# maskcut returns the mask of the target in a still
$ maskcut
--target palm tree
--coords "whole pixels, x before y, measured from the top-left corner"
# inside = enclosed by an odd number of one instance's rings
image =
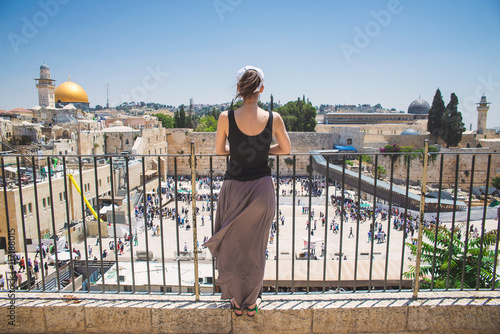
[[[467,248],[465,242],[461,240],[461,228],[456,228],[453,234],[453,238],[451,248],[451,262],[450,259],[450,241],[452,233],[449,229],[444,226],[439,226],[436,236],[435,227],[427,227],[423,229],[423,236],[431,242],[422,241],[422,249],[420,275],[425,282],[421,282],[422,288],[430,288],[433,282],[435,288],[440,289],[450,288],[455,289],[491,288],[493,283],[495,287],[500,287],[500,278],[498,274],[493,280],[493,274],[495,259],[495,250],[490,248],[495,245],[498,231],[494,230],[485,233],[481,248],[481,237],[474,238],[470,231],[466,231],[468,234]],[[409,265],[409,271],[404,273],[405,278],[415,278],[415,266]],[[415,255],[418,246],[411,243],[405,243]],[[433,262],[435,261],[434,276],[433,273]],[[479,281],[478,278],[478,269],[480,263]],[[436,249],[433,248],[436,243]],[[478,282],[480,286],[476,286]]]

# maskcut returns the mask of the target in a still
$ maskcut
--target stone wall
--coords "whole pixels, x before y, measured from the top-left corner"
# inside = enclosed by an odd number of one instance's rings
[[[78,153],[84,155],[100,155],[104,154],[104,133],[101,131],[83,131],[79,133],[80,139],[79,137],[78,144],[80,145]]]
[[[0,296],[0,316],[5,320],[0,323],[0,333],[213,333],[492,333],[497,333],[500,326],[500,293],[496,291],[454,291],[446,292],[419,293],[419,299],[413,299],[411,293],[369,293],[343,294],[333,293],[306,295],[264,295],[264,300],[255,316],[235,316],[226,301],[221,301],[219,296],[202,296],[200,301],[196,301],[194,296],[116,294],[50,293],[16,293],[13,307],[7,293]]]
[[[190,154],[191,142],[194,142],[196,155],[215,155],[215,133],[194,132],[190,129],[167,129],[168,155],[175,155]],[[331,133],[291,132],[289,134],[292,146],[292,154],[299,153],[308,153],[313,150],[324,149],[332,149],[338,136]],[[214,176],[220,176],[224,174],[226,169],[226,157],[218,156],[212,157],[212,167],[214,172]],[[210,158],[206,156],[196,158],[196,171],[198,175],[209,175],[210,169]],[[189,157],[177,157],[177,173],[180,175],[191,175]],[[296,159],[296,175],[306,175],[309,156],[307,155],[298,155]],[[290,156],[280,156],[280,175],[292,175],[293,169],[292,165],[286,163],[284,159],[291,158]],[[174,175],[174,157],[168,157],[168,175]],[[275,167],[277,163],[273,162],[273,173],[276,173]],[[271,159],[276,159],[276,157],[271,157]]]
[[[365,134],[354,127],[344,130],[338,127],[331,127],[329,132],[316,133],[294,132],[289,133],[292,146],[292,154],[301,154],[296,156],[296,176],[307,175],[307,167],[309,163],[309,152],[313,150],[323,150],[332,149],[334,145],[342,145],[348,136],[354,139],[353,146],[357,146]],[[215,133],[202,133],[194,132],[190,129],[167,129],[168,155],[188,155],[190,151],[191,140],[195,143],[195,155],[215,154]],[[403,146],[412,146],[416,149],[423,148],[425,139],[429,136],[395,135],[384,135],[386,142],[391,143],[396,143]],[[480,149],[443,148],[441,152],[455,153],[480,152],[500,152],[500,140],[483,139],[478,142],[484,147]],[[470,173],[472,161],[472,154],[465,154],[460,157],[459,176],[459,188],[468,190],[470,183]],[[476,160],[474,178],[474,186],[484,185],[486,181],[487,154],[476,154]],[[445,154],[443,182],[444,187],[449,187],[454,184],[455,170],[455,155]],[[440,158],[434,162],[430,162],[428,170],[428,184],[437,184],[439,179]],[[196,169],[197,175],[209,175],[210,167],[210,158],[206,156],[196,158]],[[211,161],[215,176],[221,176],[226,170],[226,157],[214,156]],[[419,157],[411,162],[410,178],[416,182],[420,182],[423,169]],[[191,175],[189,157],[177,157],[177,175]],[[289,163],[291,156],[280,156],[280,175],[285,176],[292,175],[293,169]],[[401,157],[395,164],[394,179],[406,180],[406,165]],[[495,166],[500,166],[500,154],[493,154],[490,173],[490,178],[500,175],[500,169]],[[381,156],[378,163],[387,170],[387,177],[390,172],[390,158]],[[170,156],[167,159],[169,176],[174,174],[174,158]],[[276,174],[276,157],[269,157],[273,160],[273,174]],[[379,149],[370,151],[377,153]]]
[[[105,137],[105,153],[110,154],[119,154],[125,151],[132,152],[132,147],[134,143],[136,138],[140,135],[140,131],[134,130],[131,127],[131,130],[127,132],[106,132]]]
[[[468,190],[470,186],[472,161],[473,154],[463,154],[467,149],[441,149],[440,153],[446,154],[439,154],[434,161],[429,161],[429,165],[427,171],[427,185],[435,187],[439,184],[440,172],[441,156],[443,156],[443,175],[442,184],[443,188],[450,188],[455,185],[456,165],[456,158],[458,153],[460,153],[458,172],[458,188],[464,190]],[[474,170],[474,186],[484,186],[486,182],[488,159],[488,154],[476,154]],[[410,170],[410,179],[420,184],[423,173],[423,161],[418,157],[411,161]],[[403,157],[399,157],[395,162],[394,167],[394,180],[406,180],[407,168]],[[500,154],[492,154],[490,173],[490,179],[500,175],[500,171],[497,166],[500,166]],[[379,157],[379,165],[384,167],[387,171],[385,176],[389,179],[391,160],[390,156],[380,156]],[[490,151],[488,148],[483,149],[468,149],[475,152],[486,153]]]

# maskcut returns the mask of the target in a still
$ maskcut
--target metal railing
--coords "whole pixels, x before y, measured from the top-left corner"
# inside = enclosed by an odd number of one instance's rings
[[[271,162],[276,192],[276,216],[270,231],[264,287],[265,293],[412,291],[416,299],[419,291],[485,289],[494,290],[500,286],[497,270],[500,220],[496,210],[488,207],[495,195],[491,194],[490,172],[498,167],[500,153],[480,151],[427,153],[427,144],[424,152],[395,153],[315,152],[272,157]],[[8,254],[8,263],[2,267],[9,281],[22,291],[70,291],[130,293],[171,293],[200,295],[217,293],[215,261],[197,240],[203,232],[208,239],[214,229],[217,192],[221,185],[227,157],[196,153],[192,142],[190,154],[165,155],[47,156],[10,155],[0,158],[3,195],[2,230],[0,245]],[[437,183],[437,198],[426,197],[426,185]],[[26,270],[18,283],[19,261],[23,258]],[[142,193],[142,202],[136,208],[132,202],[136,193]],[[459,196],[459,187],[468,187],[466,191]],[[451,185],[453,192],[449,193],[444,184]],[[434,168],[431,177],[428,165]]]

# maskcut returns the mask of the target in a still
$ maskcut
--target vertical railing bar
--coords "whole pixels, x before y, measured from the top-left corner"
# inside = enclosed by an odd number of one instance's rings
[[[329,164],[330,156],[326,156],[326,179],[325,186],[326,190],[325,197],[325,212],[324,223],[325,221],[324,228],[325,228],[324,235],[325,241],[324,239],[323,262],[323,293],[327,292],[326,291],[326,271],[327,265],[326,267],[328,249],[327,245],[328,245],[328,226],[329,192]]]
[[[293,159],[292,182],[292,193],[293,191],[292,198],[292,262],[291,285],[291,289],[292,295],[295,291],[295,254],[295,246],[296,220],[295,211],[296,189],[296,155],[293,155]]]
[[[102,289],[102,293],[106,292],[105,291],[105,277],[103,261],[104,261],[103,256],[102,236],[100,215],[98,214],[97,220],[98,224],[98,239],[100,251],[100,263],[101,267]],[[95,184],[99,184],[97,162],[97,156],[94,156],[94,174]],[[96,208],[95,212],[99,213],[100,209],[99,200],[99,188],[100,187],[96,186]]]
[[[279,197],[280,182],[279,177],[279,155],[276,155],[276,210],[275,214],[276,218],[276,234],[275,232],[276,240],[276,289],[275,293],[278,294],[279,290],[279,233]]]
[[[150,273],[149,252],[148,233],[147,210],[148,206],[147,205],[147,195],[146,186],[145,163],[146,157],[144,154],[142,157],[142,171],[143,193],[143,212],[145,231],[145,235],[146,257],[147,272],[148,284],[148,293],[151,294],[151,282]]]
[[[131,204],[130,187],[129,160],[129,156],[126,154],[125,159],[126,176],[127,198],[127,210],[129,226],[129,241],[131,261],[132,286],[132,293],[136,293],[135,273],[134,264],[134,258],[133,243],[135,239],[135,234],[134,236],[132,228],[131,209]],[[136,224],[136,230],[137,226]],[[137,229],[136,233],[137,234]]]
[[[67,229],[69,247],[70,259],[70,263],[69,270],[71,271],[72,283],[73,291],[77,290],[76,289],[74,276],[74,272],[73,267],[74,269],[73,260],[73,250],[71,238],[70,220],[69,211],[69,201],[68,196],[69,196],[68,192],[67,177],[66,160],[66,156],[63,156],[63,167],[64,185],[65,193],[66,207]]]
[[[358,184],[357,194],[358,198],[357,209],[357,218],[356,233],[355,254],[354,273],[353,292],[356,292],[357,288],[357,271],[358,265],[359,247],[360,225],[361,215],[360,210],[361,212],[361,190],[362,168],[362,155],[360,155],[359,158]]]
[[[470,181],[469,196],[467,218],[465,233],[465,238],[462,269],[461,286],[460,288],[461,292],[464,288],[465,272],[465,267],[467,254],[468,250],[469,234],[470,221],[471,209],[472,196],[475,168],[475,160],[476,156],[474,153],[472,156],[471,171],[470,175],[471,177]]]
[[[422,237],[424,225],[425,205],[425,196],[427,181],[428,157],[428,141],[426,138],[425,143],[423,157],[423,171],[421,185],[421,192],[419,212],[419,219],[416,223],[416,227],[418,228],[417,250],[416,254],[415,277],[414,287],[413,294],[413,299],[417,299],[418,297],[420,278],[420,270],[422,247]]]
[[[489,189],[489,184],[491,164],[491,159],[492,155],[490,153],[488,156],[487,174],[486,179],[486,183],[485,196],[483,210],[483,215],[481,227],[481,234],[480,247],[477,272],[476,286],[475,291],[479,290],[480,276],[482,264],[483,248],[484,240],[485,228],[487,209],[487,205]]]
[[[194,274],[195,282],[194,280],[195,297],[196,301],[199,301],[200,295],[199,272],[198,253],[197,230],[197,217],[196,196],[197,192],[196,185],[196,165],[195,144],[193,140],[191,143],[191,154],[190,158],[191,164],[191,188],[192,216],[193,240],[194,268]]]
[[[87,293],[90,293],[90,280],[89,269],[88,262],[89,264],[88,252],[87,237],[87,233],[86,222],[84,197],[83,188],[83,181],[82,162],[82,158],[80,155],[78,158],[79,163],[80,185],[80,191],[82,192],[80,198],[81,198],[82,218],[82,222],[84,234],[84,249],[86,261],[87,287],[88,285]]]
[[[437,212],[436,219],[434,247],[433,260],[431,272],[431,286],[430,290],[433,291],[434,289],[435,274],[435,270],[437,254],[437,246],[439,226],[440,210],[441,203],[442,183],[444,164],[444,154],[441,154],[440,167],[440,173],[438,191],[438,197]]]
[[[26,233],[25,220],[24,215],[28,213],[24,212],[23,214],[24,201],[23,203],[23,193],[21,179],[20,174],[21,176],[20,169],[20,160],[18,155],[16,159],[18,175],[18,182],[19,194],[21,209],[21,215],[23,235],[23,241],[25,253],[25,268],[27,268],[28,254],[26,240]],[[8,203],[5,199],[5,205],[7,213],[6,217],[8,224],[8,231],[10,231],[10,224],[8,212]],[[2,170],[4,188],[4,195],[6,198],[7,194],[5,190],[6,185],[5,182],[5,171],[6,170]],[[28,291],[31,291],[31,275],[27,274],[28,278]],[[2,169],[3,169],[3,158],[2,156]]]
[[[338,275],[338,283],[337,292],[341,292],[341,273],[342,275],[341,269],[342,265],[343,245],[343,233],[344,227],[345,205],[345,180],[346,160],[346,156],[344,153],[342,161],[342,179],[341,202],[341,206],[340,233],[339,250]]]
[[[497,227],[496,238],[494,256],[494,262],[492,279],[490,284],[491,286],[491,291],[494,291],[496,287],[497,268],[498,264],[499,243],[500,233],[500,206],[497,210]]]
[[[175,220],[177,244],[177,256],[178,274],[179,294],[182,294],[181,277],[181,271],[180,252],[179,241],[180,243],[179,228],[179,222],[178,199],[178,186],[177,163],[177,157],[174,157],[174,186],[175,192],[174,196],[175,200]]]
[[[36,217],[37,228],[38,240],[38,247],[40,258],[40,266],[44,267],[43,266],[43,258],[42,254],[43,254],[41,238],[40,214],[39,212],[38,189],[36,180],[37,176],[36,171],[35,158],[36,157],[32,156],[33,176],[33,186],[35,203]],[[45,291],[45,278],[42,271],[42,291]],[[31,276],[31,271],[29,271],[27,276]],[[33,260],[33,267],[34,265],[35,257]],[[74,280],[73,285],[74,287]],[[35,281],[36,284],[36,278]]]
[[[209,159],[210,165],[210,200],[209,198],[210,206],[210,214],[211,220],[210,218],[211,226],[211,236],[213,235],[214,227],[214,221],[213,212],[214,204],[213,206],[214,201],[213,184],[213,156],[210,156],[210,161]],[[212,274],[213,294],[217,293],[216,292],[215,275],[215,260],[213,256],[212,258]]]
[[[405,199],[405,208],[403,217],[404,217],[403,233],[402,248],[401,264],[400,273],[400,279],[399,288],[398,292],[402,290],[402,285],[404,265],[405,253],[405,243],[407,236],[407,231],[406,233],[408,214],[409,196],[409,192],[410,170],[410,160],[408,155],[404,155],[403,157],[405,161],[407,164],[406,186]]]
[[[389,199],[388,218],[387,229],[386,252],[386,257],[384,275],[384,287],[383,292],[387,291],[387,281],[389,261],[390,247],[389,248],[390,242],[391,223],[392,217],[392,211],[393,189],[394,166],[394,158],[393,160],[391,156],[390,158],[391,164],[390,166],[391,170],[390,178]]]
[[[2,155],[1,159],[2,179],[4,198],[5,213],[7,229],[7,244],[9,241],[9,235],[11,231],[10,224],[10,219],[8,207],[7,184],[6,185],[5,168],[4,158]],[[15,285],[17,281],[17,277],[15,277],[14,272],[14,259],[11,257],[14,255],[13,252],[9,250],[9,254],[8,258],[9,268],[11,269],[10,274],[10,278],[6,276],[6,285],[10,291],[10,285]],[[26,238],[24,237],[25,250],[26,248]],[[24,215],[22,211],[22,205],[21,208],[21,215]],[[26,251],[26,257],[27,255],[27,249]],[[10,280],[13,283],[9,283]],[[25,261],[25,267],[26,265],[26,260]],[[19,167],[18,172],[19,174]]]
[[[60,278],[58,264],[58,255],[57,238],[57,234],[55,224],[55,214],[54,209],[53,190],[51,172],[51,160],[50,155],[47,159],[48,178],[49,188],[49,193],[51,200],[51,216],[53,232],[54,253],[55,257],[56,278],[57,282],[57,290],[60,291]],[[23,219],[23,223],[24,225],[24,221]]]
[[[374,182],[373,203],[373,215],[371,227],[371,241],[370,258],[369,279],[369,283],[368,292],[371,292],[372,286],[373,265],[374,249],[375,232],[376,218],[376,209],[377,191],[378,169],[378,160],[379,154],[375,154],[374,178]]]
[[[118,250],[117,235],[116,226],[115,205],[114,194],[115,190],[114,181],[113,160],[113,156],[109,156],[110,176],[111,195],[111,199],[112,205],[111,204],[112,212],[113,225],[114,243],[114,247],[116,266],[117,293],[120,293],[119,267]],[[148,272],[149,274],[149,269]]]
[[[312,219],[311,215],[312,197],[312,174],[313,170],[312,161],[312,155],[309,155],[309,181],[308,192],[309,197],[308,218],[308,223],[307,230],[308,235],[307,254],[307,276],[306,289],[306,293],[309,293],[310,287],[310,270],[311,248],[310,242],[311,236],[311,231]]]
[[[163,225],[163,203],[162,199],[163,195],[162,184],[161,175],[162,177],[161,168],[161,156],[158,156],[158,189],[157,187],[159,199],[160,229],[160,233],[159,237],[161,238],[160,242],[161,242],[162,263],[163,293],[166,294],[166,285],[165,254],[164,239],[165,235]]]
[[[458,185],[459,163],[459,154],[457,154],[456,157],[455,179],[454,194],[454,199],[452,219],[452,225],[450,237],[450,241],[448,251],[449,251],[448,264],[451,264],[452,254],[453,241],[454,237],[455,226],[456,210],[456,206],[458,194]],[[448,265],[446,283],[446,290],[450,289],[449,288],[449,281],[450,275],[451,265]]]

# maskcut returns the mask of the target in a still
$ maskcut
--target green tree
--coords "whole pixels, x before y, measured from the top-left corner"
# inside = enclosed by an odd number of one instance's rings
[[[214,116],[208,115],[201,118],[200,119],[197,126],[195,130],[197,132],[216,132],[217,128],[217,121]]]
[[[162,114],[156,114],[153,116],[157,117],[158,120],[162,122],[162,126],[165,128],[174,128],[175,126],[175,122],[174,118],[168,115]]]
[[[179,112],[177,109],[174,114],[174,127],[177,128],[179,123]]]
[[[213,117],[214,117],[217,121],[221,113],[221,111],[217,109],[214,106],[209,113],[209,115]]]
[[[179,117],[178,122],[176,125],[177,128],[186,128],[187,126],[187,122],[186,113],[184,108],[184,104],[183,106],[182,104],[179,113]]]
[[[427,129],[435,139],[436,143],[438,138],[443,135],[443,117],[446,111],[445,105],[439,88],[436,91],[431,107],[429,111],[428,118]]]
[[[272,112],[274,108],[274,99],[272,94],[271,93],[270,100],[270,111]]]
[[[492,178],[491,182],[491,186],[495,187],[496,189],[500,190],[500,177],[496,177]]]
[[[435,232],[435,227],[423,228],[423,235],[427,241],[422,241],[422,255],[421,253],[422,264],[420,270],[420,275],[423,279],[422,288],[428,288],[431,286],[432,276],[432,266],[434,259],[434,244],[437,240],[436,254],[434,272],[434,287],[440,289],[446,288],[446,283],[448,279],[448,269],[450,269],[449,280],[449,287],[453,289],[461,288],[462,276],[464,279],[464,284],[463,288],[486,288],[491,287],[494,265],[495,251],[490,249],[495,244],[498,231],[494,230],[485,233],[483,242],[481,262],[478,260],[481,253],[481,238],[473,238],[471,232],[463,231],[469,234],[467,249],[465,253],[465,243],[460,236],[462,232],[458,226],[454,232],[452,245],[450,250],[450,240],[452,235],[451,231],[445,226],[439,226],[437,236]],[[410,270],[403,275],[407,278],[415,278],[415,266],[409,265]],[[405,243],[415,255],[418,247],[412,243]],[[496,277],[493,283],[496,287],[500,287],[500,279]],[[479,264],[481,268],[479,275],[479,287],[476,286]],[[461,271],[465,266],[465,272]],[[449,262],[450,256],[451,252],[451,262]]]
[[[442,136],[448,147],[455,147],[459,144],[462,139],[462,134],[466,129],[464,125],[461,112],[458,111],[458,99],[454,92],[451,95],[449,104],[446,106],[446,110],[443,119],[443,126],[444,130]]]
[[[309,103],[307,103],[299,98],[298,97],[297,101],[290,101],[285,105],[276,109],[276,111],[281,115],[286,127],[289,131],[306,132],[314,132],[316,125],[316,109]]]
[[[386,171],[385,167],[378,165],[377,168],[377,175],[378,179],[381,179],[382,178],[384,174],[386,174],[387,171]]]

